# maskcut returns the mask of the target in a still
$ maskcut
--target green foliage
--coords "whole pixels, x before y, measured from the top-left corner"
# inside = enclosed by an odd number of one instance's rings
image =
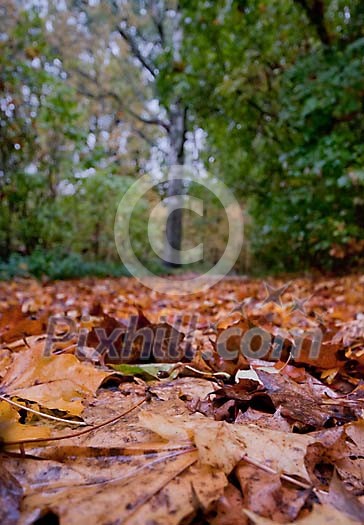
[[[87,114],[74,89],[60,77],[64,74],[60,62],[47,44],[43,20],[33,11],[15,12],[8,20],[7,41],[0,43],[0,96],[2,103],[0,114],[0,149],[1,161],[0,184],[0,256],[3,260],[1,268],[2,277],[31,274],[39,277],[44,274],[54,279],[76,277],[87,275],[125,275],[116,251],[113,236],[113,225],[117,204],[133,179],[119,175],[113,164],[105,164],[104,152],[97,148],[92,151],[86,145],[88,129]]]
[[[85,134],[82,125],[82,117],[72,88],[63,82],[59,75],[48,71],[57,66],[46,43],[42,21],[36,14],[30,11],[17,14],[8,29],[6,41],[1,44],[0,55],[1,76],[0,89],[0,97],[2,101],[2,110],[0,114],[0,152],[1,160],[0,185],[1,202],[0,213],[0,255],[6,259],[15,249],[28,254],[38,246],[49,247],[48,230],[55,227],[54,221],[60,218],[56,203],[58,189],[64,179],[71,176],[75,167],[74,158],[75,154],[82,149],[82,144]]]
[[[210,170],[223,177],[243,199],[253,219],[249,232],[256,263],[269,269],[296,270],[311,266],[337,270],[363,261],[364,218],[363,157],[364,121],[363,92],[364,75],[363,50],[363,5],[358,1],[347,4],[338,0],[326,2],[302,2],[308,7],[320,3],[323,7],[323,17],[310,17],[299,2],[292,0],[274,2],[250,0],[243,2],[206,2],[197,7],[185,1],[185,59],[190,62],[184,80],[189,82],[185,94],[192,103],[196,116],[196,123],[207,130],[209,147],[206,156]]]
[[[26,277],[33,276],[37,278],[47,277],[53,280],[62,279],[69,279],[89,276],[106,277],[117,277],[130,275],[121,263],[94,261],[90,262],[83,259],[79,254],[73,253],[64,253],[59,249],[47,252],[39,250],[34,250],[30,256],[22,256],[18,254],[12,254],[7,262],[0,262],[0,280],[4,280],[11,279],[15,277]]]
[[[364,184],[361,176],[364,159],[361,145],[364,138],[362,87],[364,79],[364,69],[362,61],[364,38],[344,48],[321,49],[296,61],[283,76],[278,95],[281,102],[277,123],[280,128],[290,130],[277,150],[279,162],[279,184],[273,187],[269,183],[265,186],[266,198],[254,198],[256,223],[266,240],[258,237],[254,245],[259,253],[273,255],[272,242],[278,242],[282,247],[289,239],[290,249],[282,258],[286,267],[296,269],[304,265],[335,269],[352,263],[362,255],[361,241],[364,237]],[[351,251],[356,243],[359,249]]]
[[[135,177],[147,170],[146,151],[152,142],[168,150],[168,144],[158,141],[166,129],[157,124],[175,103],[187,108],[188,129],[202,128],[207,134],[207,145],[201,155],[207,169],[227,183],[239,198],[249,218],[247,231],[256,269],[294,271],[310,267],[339,270],[358,265],[364,261],[364,73],[364,5],[358,0],[348,3],[343,0],[223,0],[170,4],[164,13],[162,1],[154,13],[131,1],[122,6],[129,19],[129,34],[151,42],[148,58],[157,77],[143,75],[138,61],[115,29],[120,12],[114,4],[100,3],[87,7],[69,3],[69,15],[84,20],[70,30],[60,15],[53,31],[65,32],[65,46],[77,36],[75,48],[56,49],[63,36],[46,32],[46,18],[12,0],[6,0],[0,50],[0,242],[1,276],[45,274],[54,278],[121,272],[113,231],[116,208]],[[225,247],[215,239],[223,239],[224,222],[217,203],[212,199],[203,218],[185,215],[186,240],[195,240],[208,228],[206,247],[211,259],[218,259]],[[131,221],[133,250],[142,262],[158,273],[161,269],[158,257],[146,243],[149,213],[157,198],[153,191],[138,206]],[[98,123],[103,117],[114,119],[106,140],[99,139],[105,131]],[[180,16],[183,34],[172,32]],[[50,2],[49,21],[58,9]],[[85,53],[92,62],[82,62],[80,56]],[[165,23],[158,27],[158,17],[164,15]],[[181,38],[180,54],[173,46]],[[154,162],[159,154],[153,149]],[[119,145],[125,139],[126,148]]]

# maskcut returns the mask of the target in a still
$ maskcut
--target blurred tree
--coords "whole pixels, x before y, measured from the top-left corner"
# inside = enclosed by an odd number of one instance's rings
[[[362,2],[341,0],[227,1],[193,3],[182,1],[184,28],[183,60],[187,62],[184,79],[184,97],[190,99],[190,110],[196,114],[196,123],[208,132],[208,147],[205,155],[210,168],[229,182],[248,204],[253,218],[251,237],[257,261],[269,268],[294,270],[312,265],[322,268],[339,268],[363,259],[364,183],[363,175],[364,95],[363,31],[364,9]]]
[[[74,163],[73,156],[81,146],[82,130],[79,111],[71,88],[64,84],[59,74],[58,64],[52,55],[45,40],[42,21],[34,11],[19,11],[14,3],[6,2],[2,7],[6,24],[0,45],[0,156],[1,160],[0,173],[0,192],[1,196],[0,219],[0,255],[6,259],[14,249],[28,253],[40,243],[47,245],[46,231],[48,222],[57,219],[55,203],[61,179]]]
[[[7,258],[14,251],[28,254],[37,249],[53,250],[56,246],[96,259],[112,260],[117,257],[113,244],[113,219],[117,204],[135,176],[188,162],[188,155],[197,158],[206,132],[206,145],[201,157],[209,171],[224,179],[248,207],[251,220],[249,229],[256,262],[268,269],[295,270],[310,266],[338,269],[363,261],[364,237],[364,184],[363,133],[364,92],[363,33],[364,7],[360,1],[330,0],[220,0],[198,3],[155,0],[78,0],[20,3],[13,0],[4,0],[1,7],[2,29],[0,36],[0,257]],[[156,257],[145,247],[147,206],[157,198],[155,193],[144,200],[135,219],[135,250],[145,261]],[[165,259],[178,264],[168,247],[180,249],[182,238],[182,212],[172,212],[168,223]],[[201,218],[187,215],[186,226],[190,238],[214,214]],[[160,191],[171,195],[185,191],[177,177]],[[216,259],[222,248],[211,234],[209,251]],[[210,232],[217,232],[223,222],[218,214]]]
[[[159,165],[168,167],[184,164],[187,127],[187,104],[182,101],[177,82],[170,83],[177,73],[182,73],[185,67],[181,59],[180,50],[182,42],[181,17],[177,1],[166,2],[162,0],[130,1],[113,0],[106,2],[69,2],[67,11],[54,2],[54,11],[47,14],[52,26],[50,39],[64,60],[64,64],[80,94],[93,102],[100,103],[99,117],[110,113],[113,124],[118,127],[121,133],[127,133],[126,149],[129,156],[132,150],[131,143],[136,138],[145,145],[136,148],[135,171],[146,171],[148,163],[140,158],[146,144]],[[166,244],[165,259],[175,265],[179,265],[178,254],[182,240],[182,210],[173,211],[172,197],[168,201],[171,206],[166,229]],[[171,178],[167,191],[169,196],[182,193],[183,189],[180,179]]]

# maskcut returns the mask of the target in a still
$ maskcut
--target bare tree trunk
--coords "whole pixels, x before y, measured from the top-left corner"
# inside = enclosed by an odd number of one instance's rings
[[[184,166],[184,147],[186,135],[186,126],[187,108],[183,106],[178,99],[169,107],[169,147],[168,164],[169,174],[167,208],[167,218],[164,257],[166,266],[177,267],[181,265],[181,249],[183,230],[183,217],[182,200],[181,196],[184,190],[180,171],[177,166]],[[181,27],[181,16],[178,11],[174,23],[175,25],[172,38],[173,44],[173,59],[175,63],[179,62],[182,58],[180,53],[183,37],[183,31]]]
[[[183,210],[181,207],[181,196],[184,191],[183,182],[177,166],[183,166],[184,162],[184,148],[186,128],[186,109],[178,102],[171,107],[169,117],[170,123],[169,136],[170,148],[168,160],[169,177],[167,195],[167,217],[165,241],[164,256],[164,262],[166,266],[173,267],[177,267],[181,265],[181,258],[180,254],[182,241],[183,229]]]

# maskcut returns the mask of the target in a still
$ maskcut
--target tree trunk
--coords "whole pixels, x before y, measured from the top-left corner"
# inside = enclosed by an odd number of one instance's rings
[[[307,17],[311,23],[315,28],[318,36],[320,40],[323,44],[328,46],[331,44],[331,40],[330,35],[326,27],[325,22],[325,6],[323,0],[314,0],[310,2],[307,0],[293,0],[297,3],[302,6],[302,7],[306,13]]]
[[[170,149],[168,159],[168,174],[167,205],[167,217],[164,252],[164,264],[169,267],[177,267],[181,265],[181,249],[183,229],[183,210],[181,206],[181,196],[184,191],[182,175],[181,170],[177,168],[184,165],[184,148],[186,128],[186,109],[177,101],[171,108],[169,118],[170,125],[169,134],[169,142]]]

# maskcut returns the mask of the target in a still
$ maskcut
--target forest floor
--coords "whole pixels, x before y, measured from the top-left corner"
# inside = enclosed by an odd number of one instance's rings
[[[132,278],[46,282],[22,279],[0,284],[0,524],[4,525],[56,524],[69,525],[156,525],[191,524],[236,525],[283,523],[350,525],[364,522],[364,276],[350,275],[338,278],[328,277],[284,279],[224,279],[212,288],[192,296],[166,296],[148,290]]]

